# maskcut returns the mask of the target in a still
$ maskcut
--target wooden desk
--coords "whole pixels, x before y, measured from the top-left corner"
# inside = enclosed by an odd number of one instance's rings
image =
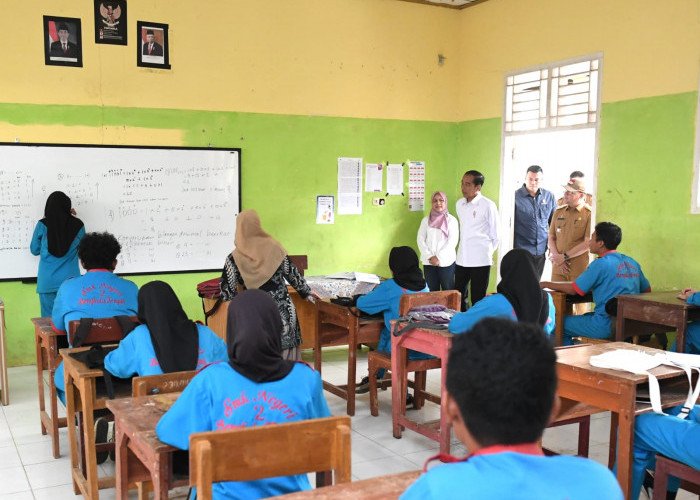
[[[568,315],[572,315],[573,309],[573,304],[580,303],[586,303],[593,302],[592,294],[587,294],[583,296],[577,295],[569,295],[563,292],[547,289],[546,291],[550,294],[556,311],[555,324],[555,345],[560,347],[563,343],[564,317]]]
[[[450,434],[451,426],[441,406],[440,420],[421,423],[416,422],[406,417],[406,405],[407,375],[406,368],[408,348],[440,358],[441,362],[441,401],[445,401],[446,382],[448,354],[454,335],[447,330],[438,330],[419,328],[404,331],[400,336],[391,336],[392,419],[393,425],[393,434],[395,438],[401,438],[403,428],[412,430],[440,443],[440,453],[449,454],[450,450]],[[395,322],[391,322],[393,331]]]
[[[76,348],[59,350],[64,363],[67,412],[67,421],[72,423],[79,415],[83,434],[79,436],[75,425],[68,425],[72,477],[74,492],[82,494],[86,499],[95,500],[99,499],[99,489],[115,487],[115,477],[98,478],[97,472],[96,454],[93,411],[106,408],[107,395],[97,390],[97,379],[103,376],[102,370],[89,368],[83,363],[71,357],[70,353],[89,349],[89,347]],[[115,397],[129,397],[131,393],[131,387],[115,385]],[[78,445],[78,437],[80,437],[80,445]]]
[[[281,500],[353,500],[357,499],[372,500],[395,500],[420,476],[421,471],[406,472],[376,477],[364,480],[317,488],[301,492],[292,493],[276,497]]]
[[[323,380],[324,389],[347,401],[347,415],[355,415],[355,398],[357,345],[364,343],[375,343],[379,342],[381,331],[384,326],[383,319],[370,319],[360,318],[358,309],[337,305],[330,302],[316,300],[317,325],[314,346],[314,367],[321,375],[322,369],[322,347],[348,345],[348,358],[347,383],[343,385],[335,385]]]
[[[685,339],[688,321],[700,319],[700,306],[688,305],[685,300],[677,299],[678,292],[653,292],[644,294],[617,295],[618,302],[615,340],[621,341],[628,337],[647,331],[649,325],[660,325],[677,330],[676,352],[684,352],[685,344]]]
[[[6,333],[4,314],[4,303],[0,298],[0,403],[5,406],[9,404],[9,387],[7,371],[6,340]]]
[[[116,473],[116,498],[124,500],[128,499],[128,485],[133,482],[152,481],[155,499],[168,499],[168,490],[175,486],[188,484],[188,477],[183,481],[173,482],[172,467],[172,455],[176,448],[161,442],[156,436],[155,428],[162,415],[169,409],[181,393],[167,393],[158,395],[108,400],[105,405],[115,416]]]
[[[53,454],[54,458],[60,457],[60,448],[58,432],[59,428],[66,427],[66,418],[58,418],[58,401],[54,378],[55,372],[61,361],[59,349],[68,346],[66,334],[57,332],[53,329],[50,317],[31,318],[35,331],[35,344],[40,420],[42,436],[49,433],[52,440]],[[50,415],[46,410],[45,406],[44,383],[43,372],[48,369],[48,378]]]
[[[615,460],[615,431],[618,430],[617,445],[617,477],[626,498],[630,498],[632,462],[633,458],[632,452],[634,432],[634,420],[636,415],[651,411],[650,403],[636,403],[637,387],[648,382],[648,377],[623,371],[598,368],[590,365],[589,360],[591,356],[617,349],[642,350],[651,354],[663,352],[659,350],[620,342],[612,342],[601,344],[587,344],[567,347],[557,350],[558,396],[586,403],[613,412],[611,423],[611,446],[609,458],[610,468]],[[684,370],[667,366],[656,367],[652,372],[659,380],[662,397],[662,406],[668,407],[684,403],[687,395],[688,385]]]

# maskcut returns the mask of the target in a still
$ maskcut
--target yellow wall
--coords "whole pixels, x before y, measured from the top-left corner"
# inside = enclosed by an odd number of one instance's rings
[[[66,0],[41,5],[23,0],[3,0],[0,30],[13,45],[13,50],[4,50],[4,76],[0,84],[2,102],[117,106],[189,109],[328,116],[371,117],[439,121],[456,121],[457,62],[454,51],[459,15],[450,10],[388,0],[209,0],[205,2],[140,0],[128,2],[129,46],[95,45],[93,32],[92,1]],[[83,70],[44,65],[42,14],[81,18],[83,34]],[[169,23],[172,71],[155,70],[136,67],[136,20]],[[446,54],[448,64],[438,67],[438,53]]]
[[[694,91],[698,90],[698,66],[700,59],[700,0],[594,0],[582,1],[560,0],[491,0],[463,10],[460,16],[458,53],[462,56],[457,62],[460,72],[459,121],[502,116],[503,73],[522,68],[598,52],[604,52],[602,102],[611,102]]]

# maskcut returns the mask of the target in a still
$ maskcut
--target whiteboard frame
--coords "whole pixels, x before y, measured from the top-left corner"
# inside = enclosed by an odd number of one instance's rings
[[[0,147],[40,147],[63,148],[89,148],[112,149],[153,150],[176,151],[210,151],[237,152],[238,156],[238,208],[237,213],[240,213],[242,206],[242,187],[241,183],[242,173],[242,152],[241,148],[197,147],[150,146],[138,145],[115,145],[93,144],[66,144],[44,143],[0,142]],[[159,275],[197,273],[208,272],[217,272],[221,271],[221,267],[210,269],[158,270],[138,272],[119,272],[119,276]],[[20,277],[8,277],[0,278],[0,282],[8,282],[19,281],[23,283],[36,283],[37,277]]]

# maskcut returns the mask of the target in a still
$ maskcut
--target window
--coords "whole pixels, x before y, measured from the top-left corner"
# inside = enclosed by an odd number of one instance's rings
[[[598,99],[601,79],[600,74],[602,62],[602,53],[573,60],[548,64],[537,69],[511,73],[506,75],[504,132],[508,133],[541,130],[548,130],[565,127],[594,126],[599,118],[599,108]]]

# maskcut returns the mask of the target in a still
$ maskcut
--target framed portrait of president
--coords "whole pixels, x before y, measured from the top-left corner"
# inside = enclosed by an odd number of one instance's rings
[[[45,65],[52,65],[82,67],[82,47],[81,20],[77,18],[72,18],[52,16],[43,16],[44,37],[45,49]]]
[[[168,25],[166,24],[137,21],[137,31],[138,41],[136,45],[137,51],[137,66],[164,69],[170,69],[169,58]]]

